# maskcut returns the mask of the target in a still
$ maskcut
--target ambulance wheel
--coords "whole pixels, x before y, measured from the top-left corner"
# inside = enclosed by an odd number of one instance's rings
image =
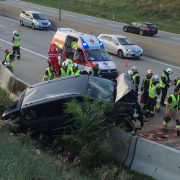
[[[119,58],[123,58],[123,51],[122,50],[118,50],[117,55]]]
[[[24,26],[22,19],[21,21],[20,19],[20,25],[23,26]]]
[[[35,26],[36,25],[32,24],[32,29],[35,30]]]

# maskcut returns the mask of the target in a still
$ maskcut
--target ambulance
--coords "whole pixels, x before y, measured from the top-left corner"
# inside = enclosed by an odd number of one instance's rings
[[[98,40],[95,36],[86,34],[79,32],[75,31],[74,29],[64,28],[58,28],[58,29],[53,38],[51,42],[50,47],[54,44],[54,42],[57,47],[59,52],[59,56],[58,58],[60,66],[61,66],[62,62],[66,60],[66,54],[68,54],[70,59],[74,62],[73,63],[78,63],[78,69],[85,72],[89,73],[90,69],[93,68],[93,63],[97,61],[99,65],[99,69],[101,70],[101,75],[103,78],[112,79],[116,79],[118,76],[118,68],[114,61],[112,61],[112,59],[104,48],[104,47],[103,43]],[[78,45],[74,48],[72,48],[72,44],[74,42]]]

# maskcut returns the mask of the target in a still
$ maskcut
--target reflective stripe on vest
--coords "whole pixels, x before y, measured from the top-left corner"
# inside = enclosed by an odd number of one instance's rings
[[[176,129],[180,129],[180,125],[178,125],[177,124]]]
[[[77,46],[77,42],[73,41],[71,44],[72,49],[74,49],[75,50]]]
[[[70,69],[68,67],[66,71],[62,68],[61,69],[61,77],[69,76],[69,73]]]
[[[68,62],[68,67],[72,67],[73,63],[71,59],[66,59],[67,64]]]
[[[95,71],[93,69],[89,70],[92,72],[91,75],[94,76]],[[101,72],[98,68],[98,76],[101,77],[100,72]]]
[[[165,120],[163,124],[166,125],[167,125],[167,122]]]
[[[152,85],[149,86],[149,97],[154,98],[154,97],[158,97],[157,92],[156,94],[156,90],[159,86],[160,87],[159,83],[157,83],[156,86]]]
[[[132,78],[135,86],[136,83],[136,77],[140,76],[139,75],[137,72]],[[139,85],[138,86],[139,88]]]
[[[6,59],[4,60],[9,61],[10,62],[10,65],[12,68],[13,66],[13,62],[11,62],[10,61],[11,61],[10,57],[11,53],[9,53],[6,57]]]
[[[165,77],[167,82],[168,78],[166,74],[164,72],[161,76],[160,85],[161,88],[165,88],[166,83],[165,85],[162,81],[162,77]]]
[[[14,39],[13,46],[16,47],[20,46],[20,37],[18,36],[14,36]]]
[[[175,86],[175,88],[179,86],[178,85],[180,84],[180,78],[179,78]]]
[[[77,70],[75,74],[72,70],[71,75],[71,76],[74,75],[79,75],[80,74],[80,70]]]
[[[178,94],[177,100],[174,94],[172,94],[171,97],[172,97],[172,101],[171,104],[169,104],[168,110],[172,109],[174,106],[178,106],[176,108],[177,111],[178,109],[179,96]]]

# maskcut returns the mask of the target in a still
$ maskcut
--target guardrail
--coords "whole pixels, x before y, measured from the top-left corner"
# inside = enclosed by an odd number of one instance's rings
[[[143,49],[145,55],[156,58],[175,63],[180,64],[180,45],[174,44],[167,42],[157,40],[153,38],[143,37],[142,37],[138,35],[121,32],[116,31],[99,27],[86,24],[69,20],[63,19],[62,19],[59,23],[58,18],[51,16],[45,14],[45,16],[49,19],[51,23],[51,27],[53,30],[57,30],[57,28],[72,28],[80,32],[91,34],[97,36],[100,34],[104,33],[113,34],[117,34],[121,35],[126,36],[131,39],[138,45]],[[0,14],[9,17],[19,20],[19,18],[20,12],[24,9],[12,7],[7,5],[1,4],[0,10]]]

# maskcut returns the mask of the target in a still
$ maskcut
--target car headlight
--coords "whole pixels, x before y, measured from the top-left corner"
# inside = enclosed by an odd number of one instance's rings
[[[132,51],[132,49],[126,49],[126,51]]]
[[[50,25],[51,25],[50,21],[49,24]]]
[[[143,52],[143,49],[140,50]]]
[[[42,23],[39,22],[35,22],[40,25]]]

